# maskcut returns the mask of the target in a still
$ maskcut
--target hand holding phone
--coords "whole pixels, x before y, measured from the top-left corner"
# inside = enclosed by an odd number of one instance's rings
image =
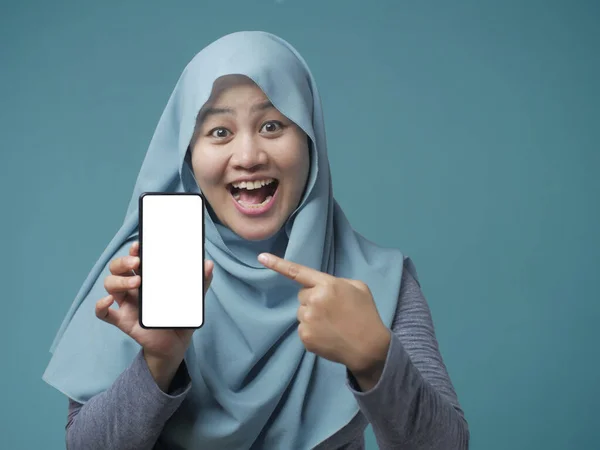
[[[174,361],[177,366],[185,354],[195,328],[169,328],[165,327],[155,328],[143,327],[140,320],[141,316],[140,288],[142,283],[140,253],[140,242],[134,242],[130,247],[128,256],[116,258],[109,263],[110,275],[105,278],[104,285],[109,295],[96,302],[96,314],[98,318],[115,326],[131,337],[142,346],[146,357],[163,362]],[[196,279],[200,273],[203,291],[199,294],[196,289],[198,284],[194,284],[194,301],[203,302],[203,297],[210,285],[212,279],[213,263],[209,261],[203,261],[203,251],[199,256],[200,261],[199,272],[194,274]],[[169,301],[170,296],[154,306],[158,308],[165,308]],[[196,324],[203,321],[203,317],[198,316],[193,319]],[[116,302],[119,308],[110,308]],[[168,289],[172,293],[178,289]],[[152,306],[148,302],[145,306]],[[146,216],[146,222],[150,216]]]

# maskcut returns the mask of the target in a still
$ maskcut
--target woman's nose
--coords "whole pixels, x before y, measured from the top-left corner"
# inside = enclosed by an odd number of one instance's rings
[[[267,163],[268,157],[266,153],[262,148],[259,140],[249,137],[238,136],[238,142],[234,144],[233,154],[231,160],[234,165],[238,168],[249,170],[265,164]]]

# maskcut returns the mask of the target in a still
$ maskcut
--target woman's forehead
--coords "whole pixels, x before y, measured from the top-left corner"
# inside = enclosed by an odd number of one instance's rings
[[[240,74],[229,74],[227,75],[223,75],[219,77],[214,81],[213,86],[213,90],[223,89],[227,89],[236,86],[240,86],[249,85],[258,87],[252,79],[246,75]]]
[[[249,94],[248,96],[259,101],[267,99],[266,95],[256,83],[248,77],[244,75],[239,75],[226,75],[218,78],[213,84],[210,96],[207,102],[209,104],[214,104],[226,98],[230,98],[243,92]]]
[[[246,76],[241,75],[223,76],[215,81],[211,94],[208,100],[202,107],[199,112],[198,118],[203,119],[210,115],[215,115],[215,113],[228,113],[235,115],[237,110],[247,110],[251,113],[255,113],[273,107],[268,97],[256,83]]]

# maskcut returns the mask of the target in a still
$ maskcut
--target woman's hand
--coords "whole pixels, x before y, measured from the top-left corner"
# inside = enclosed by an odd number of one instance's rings
[[[146,329],[141,327],[139,321],[139,309],[138,305],[141,276],[133,274],[132,270],[137,270],[140,264],[139,251],[139,242],[134,242],[130,247],[129,256],[119,257],[110,262],[109,269],[111,274],[105,278],[104,286],[109,295],[96,303],[96,316],[100,319],[115,326],[135,340],[143,348],[144,356],[153,375],[159,384],[166,385],[166,389],[182,360],[188,347],[195,329]],[[211,261],[206,261],[204,265],[205,291],[210,287],[214,265]],[[115,301],[118,305],[118,309],[109,308]]]
[[[381,319],[368,286],[361,281],[339,278],[282,259],[270,254],[262,254],[259,259],[263,265],[303,285],[298,294],[299,304],[297,316],[299,322],[298,333],[307,350],[329,360],[343,364],[352,372],[362,388],[366,390],[375,385],[382,373],[390,343],[391,333]]]

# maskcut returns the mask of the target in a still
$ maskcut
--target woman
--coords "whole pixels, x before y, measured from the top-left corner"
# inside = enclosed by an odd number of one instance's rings
[[[467,449],[469,430],[440,355],[426,301],[421,294],[412,263],[397,250],[380,248],[354,232],[333,198],[321,104],[314,80],[303,58],[285,41],[264,32],[246,32],[227,35],[205,48],[186,67],[159,122],[137,181],[124,223],[85,281],[52,346],[53,356],[43,378],[70,398],[66,440],[69,449],[364,449],[363,431],[370,421],[381,449]],[[137,290],[138,286],[137,199],[145,191],[202,192],[207,202],[205,275],[207,282],[205,325],[196,330],[144,330],[138,325]]]

